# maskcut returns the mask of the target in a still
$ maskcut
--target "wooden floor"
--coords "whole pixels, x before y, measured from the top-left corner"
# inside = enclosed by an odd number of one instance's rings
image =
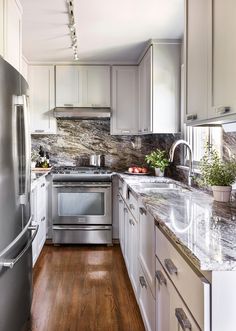
[[[95,246],[71,246],[56,247],[48,245],[44,249],[34,269],[34,292],[33,296],[31,330],[35,331],[127,331],[145,331],[141,317],[127,273],[119,245],[113,247]]]

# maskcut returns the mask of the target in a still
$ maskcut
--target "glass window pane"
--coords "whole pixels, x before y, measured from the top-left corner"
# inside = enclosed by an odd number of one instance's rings
[[[95,192],[90,193],[80,192],[74,193],[58,193],[58,216],[78,216],[85,215],[83,216],[90,215],[104,215],[104,193],[100,192],[95,193]]]

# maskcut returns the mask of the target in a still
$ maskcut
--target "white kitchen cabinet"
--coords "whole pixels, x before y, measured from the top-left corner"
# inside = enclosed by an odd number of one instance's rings
[[[209,35],[208,31],[209,23],[209,0],[186,0],[186,10],[185,35],[186,59],[185,57],[186,79],[186,117],[185,119],[186,123],[193,123],[197,121],[207,119],[208,115],[208,110],[209,70],[209,60],[208,56],[209,50]]]
[[[36,134],[56,134],[56,120],[53,115],[53,111],[55,107],[55,103],[54,99],[55,95],[54,88],[54,66],[42,65],[29,65],[29,80],[28,78],[30,94],[29,97],[30,119],[30,123],[31,133]]]
[[[22,6],[18,0],[1,0],[0,3],[0,52],[4,59],[20,72],[21,71],[22,49]]]
[[[140,206],[139,229],[139,260],[143,270],[146,276],[147,281],[152,291],[153,295],[155,295],[155,229],[154,218],[147,212],[143,206]]]
[[[124,234],[124,206],[124,202],[122,198],[120,196],[119,198],[119,236],[120,246],[123,254],[124,256],[124,239],[125,241]]]
[[[110,66],[85,66],[63,65],[57,65],[56,68],[56,107],[110,107]]]
[[[155,298],[154,298],[151,290],[146,278],[146,274],[144,273],[142,268],[140,264],[139,265],[139,282],[138,295],[138,299],[140,310],[142,316],[146,331],[155,331]],[[167,330],[163,329],[159,331],[167,331]],[[168,330],[168,331],[172,331],[173,330]]]
[[[146,53],[143,58],[139,66],[139,133],[152,133],[152,77],[152,69],[153,71],[152,62],[152,45]]]
[[[112,66],[112,106],[111,129],[111,135],[124,135],[137,134],[138,132],[138,94],[138,66]]]
[[[48,199],[47,192],[47,183],[45,178],[38,180],[38,181],[34,187],[31,192],[31,208],[32,224],[39,226],[37,234],[33,242],[32,248],[33,264],[34,266],[41,252],[43,247],[46,240],[47,231],[48,213],[48,207],[47,203]]]
[[[157,275],[156,290],[156,331],[175,331],[184,330],[199,331],[203,330],[198,325],[190,313],[187,307],[182,300],[180,296],[166,274],[159,261],[157,259],[156,262]]]
[[[221,117],[226,115],[230,115],[236,113],[236,98],[235,94],[236,76],[236,68],[235,64],[236,52],[236,42],[234,36],[236,29],[235,15],[236,9],[236,2],[233,0],[221,1],[223,0],[210,0],[211,8],[211,13],[210,15],[211,21],[209,25],[210,31],[211,43],[212,49],[209,55],[212,60],[211,70],[212,84],[212,97],[209,109],[209,118]]]
[[[82,91],[83,99],[83,106],[88,107],[110,107],[110,93],[111,95],[110,86],[110,66],[85,66],[83,72],[84,73],[83,78],[85,82],[87,88],[83,87]]]
[[[156,133],[172,133],[179,132],[180,112],[180,43],[177,41],[172,41],[168,42],[155,42],[148,48],[139,65],[139,134]]]

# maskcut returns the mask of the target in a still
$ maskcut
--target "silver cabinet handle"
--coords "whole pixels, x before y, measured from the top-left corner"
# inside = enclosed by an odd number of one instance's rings
[[[41,188],[45,186],[45,183],[43,183],[42,185],[41,183]]]
[[[121,199],[119,199],[119,202],[122,203],[124,201]]]
[[[160,285],[164,284],[165,286],[167,284],[166,280],[162,272],[160,271],[156,271],[156,274],[155,274],[158,281]]]
[[[197,114],[189,114],[191,115],[187,115],[187,119],[188,121],[193,120],[197,120]]]
[[[218,106],[216,107],[215,108],[215,112],[218,114],[224,114],[229,113],[231,109],[230,108],[229,106],[225,107],[226,106]]]
[[[132,219],[129,219],[129,224],[132,225]]]
[[[128,209],[126,208],[124,208],[124,212],[127,213],[128,211]]]
[[[164,262],[166,268],[170,274],[170,275],[177,274],[178,271],[176,266],[174,264],[172,260],[170,259],[165,259]]]
[[[140,206],[139,211],[142,216],[143,214],[146,215],[147,213],[145,209],[141,207]]]
[[[139,279],[141,287],[143,288],[143,287],[147,288],[147,284],[144,277],[142,276],[140,276]]]
[[[148,128],[144,128],[143,131],[144,132],[148,132]]]
[[[133,204],[130,204],[129,206],[131,210],[134,210],[135,208]]]
[[[122,130],[121,133],[124,134],[129,134],[130,132],[130,130]]]
[[[46,131],[41,129],[37,129],[33,131],[37,133],[42,133]]]
[[[45,221],[46,217],[44,216],[41,220],[41,222]]]
[[[143,131],[140,129],[137,131],[140,133]]]
[[[192,328],[191,324],[186,315],[183,309],[181,308],[176,308],[175,311],[175,315],[178,321],[178,322],[182,329],[184,331],[188,330],[192,330]]]
[[[118,187],[120,188],[117,190],[121,191],[122,189],[122,187]]]
[[[74,105],[75,104],[71,104],[67,103],[69,104],[64,104],[64,107],[73,107]]]

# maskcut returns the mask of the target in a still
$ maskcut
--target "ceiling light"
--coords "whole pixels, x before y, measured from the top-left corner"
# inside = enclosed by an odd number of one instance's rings
[[[74,60],[78,60],[78,53],[77,49],[78,47],[77,42],[76,27],[74,16],[74,1],[72,0],[66,0],[68,9],[69,22],[68,27],[70,32],[71,42],[72,40],[71,47],[73,49],[74,55]]]

